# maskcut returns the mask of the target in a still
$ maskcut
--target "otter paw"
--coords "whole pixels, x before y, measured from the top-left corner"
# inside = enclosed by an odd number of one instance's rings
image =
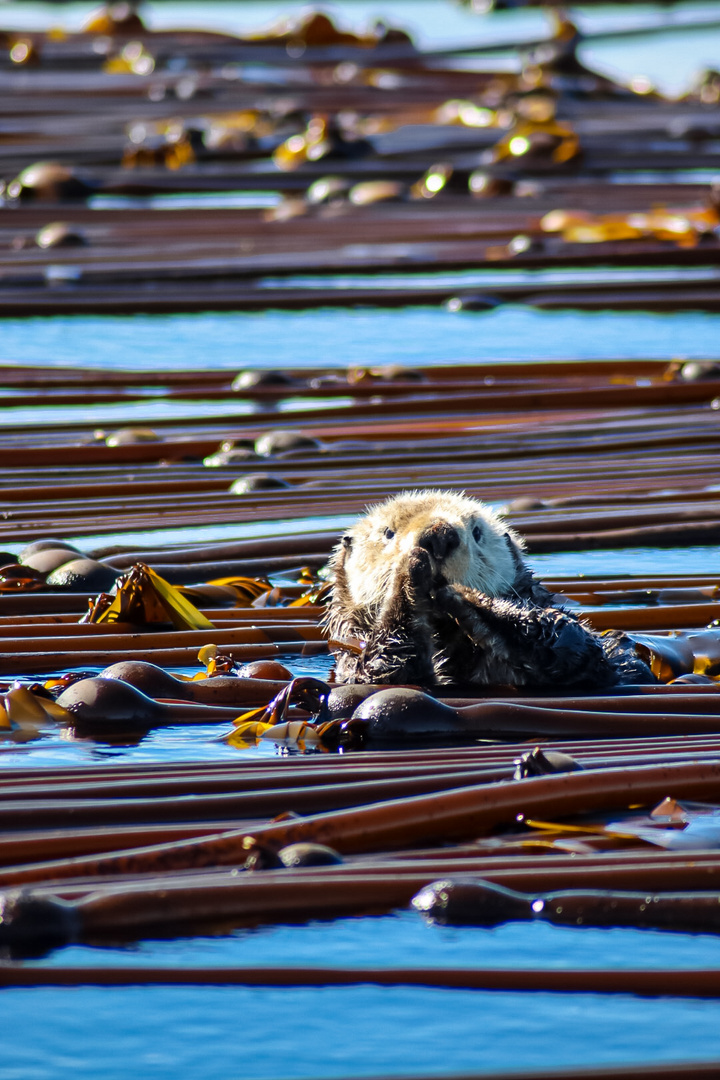
[[[435,590],[435,596],[436,602],[442,605],[444,609],[453,614],[468,608],[468,602],[455,586],[449,585],[444,581],[439,582]]]
[[[488,631],[488,618],[493,608],[493,600],[485,594],[478,592],[463,591],[457,586],[445,584],[438,588],[433,597],[437,608],[449,616],[460,626],[473,635],[477,635],[478,640],[483,639]]]
[[[426,592],[432,587],[434,578],[434,568],[432,559],[428,551],[420,547],[413,547],[408,557],[407,569],[410,585],[415,591]]]

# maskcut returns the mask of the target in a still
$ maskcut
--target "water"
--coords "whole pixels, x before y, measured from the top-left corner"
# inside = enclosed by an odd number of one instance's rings
[[[278,193],[267,191],[238,191],[236,192],[194,192],[190,194],[159,194],[147,196],[116,196],[100,194],[90,197],[86,204],[92,209],[107,210],[131,207],[148,210],[219,209],[259,209],[275,207],[282,200]]]
[[[152,424],[159,421],[178,420],[198,421],[203,418],[253,416],[267,420],[269,410],[263,405],[243,400],[240,395],[212,401],[195,400],[186,402],[176,398],[171,401],[152,395],[145,396],[139,391],[139,400],[108,404],[85,404],[68,406],[52,405],[36,406],[6,405],[0,413],[0,428],[41,423],[46,428],[79,423],[89,431],[100,425],[108,427]],[[272,406],[272,414],[301,413],[311,410],[327,410],[333,413],[353,403],[351,398],[290,398]]]
[[[434,1074],[642,1061],[704,1060],[720,1057],[720,1007],[717,1002],[587,995],[486,993],[360,986],[338,989],[261,990],[236,987],[154,987],[6,990],[2,996],[4,1027],[0,1080],[54,1080],[72,1073],[80,1080],[102,1073],[110,1080],[125,1078],[129,1061],[138,1080],[193,1075],[209,1080],[241,1073],[260,1078]],[[6,320],[3,325],[3,357],[33,363],[75,364],[82,355],[99,367],[200,366],[207,361],[229,370],[268,365],[313,366],[391,362],[440,363],[449,357],[476,360],[631,356],[661,358],[717,355],[719,317],[689,313],[671,315],[548,313],[510,306],[493,312],[450,314],[439,309],[325,311],[149,317]],[[632,931],[581,931],[518,923],[490,931],[428,928],[410,913],[379,919],[348,919],[175,941],[148,941],[120,950],[73,947],[56,951],[45,964],[217,965],[341,964],[416,965],[703,967],[720,965],[720,938]],[[237,760],[237,753],[218,740],[218,727],[158,729],[131,746],[105,746],[70,740],[53,731],[37,742],[0,753],[0,767],[118,762]],[[720,572],[720,550],[701,548],[596,552],[544,554],[531,559],[536,570],[543,575]],[[305,530],[308,521],[207,527],[203,540]],[[113,543],[183,543],[184,533],[172,530],[122,534],[106,539]],[[324,675],[329,658],[287,657],[294,673]],[[342,515],[312,520],[313,528],[342,530],[348,522]],[[272,757],[277,749],[264,743],[244,753]],[[82,545],[93,537],[74,537]]]
[[[536,1068],[639,1061],[706,1060],[720,1055],[720,1002],[674,999],[646,1000],[625,996],[456,991],[402,987],[384,988],[362,985],[328,989],[252,989],[240,987],[155,987],[7,990],[2,994],[4,1027],[0,1080],[52,1080],[59,1076],[96,1077],[99,1066],[107,1080],[124,1080],[131,1057],[135,1075],[161,1078],[185,1075],[220,1080],[241,1070],[245,1077],[311,1077],[436,1074],[484,1069]],[[49,958],[46,965],[119,966],[313,966],[325,963],[349,967],[394,965],[412,967],[505,968],[520,965],[552,970],[586,968],[700,968],[720,965],[720,939],[711,936],[626,930],[576,930],[539,923],[515,923],[492,929],[432,927],[410,912],[373,919],[342,919],[173,941],[149,941],[124,949],[65,948]],[[47,1019],[28,1037],[30,1011]],[[88,1036],[88,1016],[103,1042]]]
[[[6,990],[1,995],[3,1025],[0,1080],[157,1078],[314,1077],[461,1073],[467,1071],[720,1059],[720,1004],[716,1001],[634,998],[630,996],[496,993],[360,986],[346,988],[265,990],[230,987],[155,987]],[[542,312],[511,305],[486,313],[448,313],[439,308],[338,310],[128,317],[67,317],[2,320],[0,362],[75,366],[81,357],[100,368],[213,367],[232,371],[261,366],[315,367],[392,363],[492,362],[548,358],[700,358],[718,355],[720,316],[695,313],[641,314]],[[627,930],[582,930],[523,923],[488,930],[431,928],[407,911],[388,917],[346,919],[167,941],[145,941],[120,949],[75,946],[57,950],[40,965],[319,965],[672,968],[720,966],[720,937]],[[380,11],[390,21],[410,28],[421,46],[451,47],[482,38],[488,42],[541,37],[548,24],[542,12],[503,12],[482,20],[462,8],[432,0],[348,0],[328,6],[356,29]],[[62,737],[56,731],[27,746],[0,750],[0,766],[162,761],[237,761],[237,752],[217,740],[217,726],[155,730],[133,745],[105,746]],[[584,60],[624,79],[642,73],[673,94],[682,91],[700,66],[718,63],[720,31],[700,30],[589,43],[583,50]],[[572,553],[535,556],[532,564],[542,575],[720,572],[720,550],[713,548]],[[199,23],[235,31],[252,29],[297,6],[265,2],[235,3],[149,4],[146,9],[150,26]],[[717,13],[716,3],[690,3],[675,7],[648,4],[578,9],[581,25],[590,31],[651,19],[706,18]],[[78,26],[94,4],[0,4],[0,20],[5,27]],[[93,410],[56,407],[32,414],[40,424],[82,417],[90,424],[120,421],[112,406]],[[121,534],[107,543],[183,543],[181,531]],[[329,657],[286,657],[293,672],[324,675]],[[153,422],[165,404],[142,399],[121,419]],[[307,522],[246,524],[243,536],[306,528]],[[2,423],[20,422],[30,414],[22,402],[2,412]],[[223,205],[247,205],[247,195],[208,196]],[[317,528],[343,528],[346,521],[334,517],[312,522]],[[211,402],[187,404],[194,414],[213,415]],[[244,753],[271,757],[278,753],[270,743]],[[212,526],[203,538],[221,539],[223,529]],[[474,285],[476,280],[458,275],[457,284]],[[172,196],[161,205],[176,205],[184,196]]]
[[[294,1078],[440,1075],[484,1071],[720,1059],[720,1002],[605,995],[455,991],[406,987],[381,988],[362,983],[344,988],[149,987],[5,989],[2,994],[3,1028],[0,1080],[92,1080],[101,1073],[108,1080],[125,1080],[129,1068],[138,1080],[176,1080],[177,1075],[220,1080],[236,1074],[266,1080],[280,1076]],[[352,918],[173,940],[148,940],[121,948],[72,946],[54,951],[39,966],[342,966],[503,967],[648,969],[720,967],[720,937],[630,930],[580,930],[537,923],[515,923],[489,930],[429,927],[412,912],[376,918]],[[56,731],[22,747],[0,749],[0,768],[168,761],[238,761],[237,753],[217,738],[227,725],[156,729],[133,745],[109,746],[66,738]],[[542,575],[720,572],[720,551],[716,546],[685,549],[577,552],[536,555],[531,562]],[[284,658],[294,673],[324,676],[330,663],[328,656]],[[112,542],[183,542],[180,531],[121,535]],[[304,529],[308,522],[244,524],[244,535]],[[313,520],[314,528],[344,528],[342,515]],[[271,743],[241,753],[272,758],[279,753]],[[146,332],[164,336],[154,320],[142,319]],[[259,324],[269,332],[283,320],[272,315]],[[583,339],[575,337],[566,350],[572,356]],[[692,315],[686,325],[696,330],[703,319]],[[166,342],[172,322],[161,320]],[[220,539],[217,526],[204,538]],[[84,320],[71,323],[82,332]]]
[[[551,553],[530,556],[528,560],[535,571],[542,577],[548,578],[581,575],[591,577],[598,575],[622,577],[628,575],[639,577],[670,575],[692,575],[699,574],[720,575],[720,547],[714,546],[692,546],[674,549],[642,548]]]
[[[714,1001],[639,1000],[626,996],[532,994],[465,992],[399,987],[382,989],[361,985],[347,989],[264,990],[224,987],[34,990],[4,991],[3,1000],[5,1025],[0,1080],[53,1080],[71,1075],[77,1080],[125,1080],[132,1062],[132,1076],[174,1080],[179,1076],[224,1080],[229,1076],[256,1078],[291,1077],[295,1078],[442,1075],[480,1070],[506,1070],[588,1065],[715,1060],[720,1054],[720,1006]],[[28,1040],[29,1013],[52,1018],[52,1023],[32,1023],[33,1039]],[[93,1031],[103,1036],[88,1043],[88,1016]]]
[[[352,515],[328,515],[309,518],[262,522],[239,522],[225,525],[195,526],[188,528],[179,528],[121,532],[104,535],[102,541],[104,546],[117,545],[129,546],[142,545],[146,547],[167,544],[211,543],[254,538],[337,530],[338,535],[352,522]],[[69,542],[81,548],[97,544],[97,536],[86,535],[70,538]],[[21,547],[16,545],[18,553]]]
[[[579,284],[610,282],[620,286],[626,282],[660,283],[675,282],[689,285],[717,281],[720,273],[716,267],[700,267],[689,269],[674,267],[640,267],[622,268],[596,266],[553,269],[546,271],[515,269],[498,271],[485,269],[430,271],[411,273],[393,272],[365,274],[338,273],[334,274],[304,274],[258,280],[258,287],[272,289],[287,287],[297,289],[386,289],[436,288],[465,290],[473,288],[479,290],[505,285],[520,284],[571,286]]]
[[[508,305],[489,312],[448,312],[441,308],[382,309],[367,308],[150,316],[61,316],[3,320],[0,341],[0,363],[75,367],[82,356],[92,368],[122,368],[140,371],[158,368],[201,369],[206,365],[235,372],[255,367],[337,367],[387,363],[422,364],[505,362],[539,359],[698,358],[716,357],[720,352],[720,315],[689,312],[675,313],[540,311],[518,305]]]

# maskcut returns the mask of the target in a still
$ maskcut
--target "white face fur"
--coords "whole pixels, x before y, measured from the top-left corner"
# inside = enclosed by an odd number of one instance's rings
[[[345,540],[345,569],[352,598],[359,606],[380,607],[387,593],[394,572],[417,544],[423,532],[437,522],[445,522],[454,527],[460,539],[459,545],[438,566],[448,583],[464,585],[494,597],[511,593],[522,545],[520,538],[502,522],[493,510],[478,500],[454,492],[428,490],[401,494],[371,508],[345,535],[351,539],[349,549]]]

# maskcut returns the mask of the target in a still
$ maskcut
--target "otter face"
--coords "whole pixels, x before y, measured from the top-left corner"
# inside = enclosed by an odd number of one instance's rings
[[[513,583],[522,564],[522,544],[518,536],[506,527],[493,510],[478,500],[451,492],[430,490],[398,495],[372,508],[343,538],[344,567],[351,596],[356,604],[373,609],[382,604],[396,570],[417,546],[427,550],[437,571],[451,584],[461,584],[491,596],[511,595]]]

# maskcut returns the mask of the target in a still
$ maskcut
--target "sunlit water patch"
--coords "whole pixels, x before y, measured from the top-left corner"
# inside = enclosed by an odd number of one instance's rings
[[[720,545],[706,546],[692,546],[685,548],[641,548],[564,552],[530,555],[528,561],[538,576],[545,577],[584,575],[591,578],[596,575],[622,577],[627,575],[633,577],[706,574],[720,576]]]
[[[350,988],[256,990],[238,987],[141,987],[97,990],[92,988],[9,990],[3,992],[4,1032],[0,1080],[54,1080],[58,1078],[126,1080],[130,1061],[133,1077],[175,1080],[180,1076],[225,1080],[230,1076],[296,1078],[430,1075],[439,1076],[482,1070],[563,1067],[638,1062],[703,1061],[720,1055],[720,1004],[714,1001],[640,1000],[623,996],[459,992],[401,987],[381,988],[361,984]],[[30,1022],[30,1016],[52,1018],[52,1022]]]
[[[271,289],[283,288],[314,289],[364,289],[455,288],[459,290],[516,285],[564,285],[603,283],[681,283],[688,284],[719,280],[720,272],[717,267],[629,267],[596,266],[590,267],[555,268],[550,270],[510,269],[506,270],[486,269],[426,271],[413,273],[398,271],[376,272],[369,274],[336,273],[332,274],[308,273],[262,278],[258,283],[259,287]],[[368,249],[353,244],[353,250],[365,253]]]
[[[40,962],[40,966],[76,965],[94,967],[107,964],[133,968],[171,963],[190,966],[239,967],[296,965],[308,966],[331,963],[335,966],[382,967],[391,942],[397,966],[417,968],[451,967],[493,969],[531,967],[546,970],[570,970],[605,966],[610,970],[720,967],[720,936],[618,928],[577,928],[553,925],[544,921],[510,923],[490,928],[431,926],[413,912],[401,912],[371,919],[342,918],[326,922],[312,921],[300,926],[272,925],[236,931],[226,935],[188,937],[175,940],[147,940],[121,947],[100,949],[77,945],[58,949]]]
[[[167,193],[143,196],[97,194],[88,198],[88,206],[92,209],[104,210],[121,209],[168,210],[191,209],[203,210],[212,209],[259,209],[272,208],[280,202],[280,194],[269,191],[229,191],[221,192]]]
[[[122,316],[61,316],[3,320],[0,362],[11,364],[125,368],[140,371],[164,368],[188,370],[211,365],[214,369],[338,367],[384,363],[429,364],[536,360],[693,357],[703,358],[720,353],[720,315],[695,312],[674,313],[542,311],[510,305],[487,312],[448,312],[440,307],[384,310],[371,307],[348,309]]]
[[[0,409],[0,428],[34,424],[48,428],[72,425],[90,428],[100,425],[150,424],[161,421],[198,421],[220,417],[226,418],[230,424],[234,416],[255,416],[266,419],[274,414],[301,413],[310,410],[340,410],[354,404],[351,397],[302,398],[290,397],[274,405],[270,413],[265,405],[245,400],[239,395],[233,398],[208,401],[200,400],[186,401],[177,398],[153,400],[150,396],[134,401],[124,401],[120,403],[100,404],[7,406]]]
[[[518,994],[435,990],[406,987],[382,988],[362,984],[349,988],[260,990],[240,987],[159,987],[4,990],[4,1032],[0,1079],[53,1080],[71,1066],[75,1077],[90,1077],[101,1064],[103,1075],[124,1080],[130,1056],[137,1076],[167,1078],[196,1075],[211,1080],[241,1074],[254,1077],[294,1076],[439,1075],[482,1069],[582,1066],[638,1061],[707,1060],[720,1054],[720,1003],[677,999],[645,1000],[623,995]],[[668,969],[720,966],[720,937],[624,929],[580,930],[541,923],[512,923],[491,929],[432,927],[409,911],[390,916],[264,927],[220,936],[144,942],[118,949],[73,946],[55,951],[41,966],[285,966],[386,967],[389,955],[397,967],[578,969],[594,967]],[[27,1037],[30,1002],[34,1014],[52,1018],[52,1022],[34,1025],[32,1038]]]
[[[305,535],[323,531],[337,531],[339,535],[354,519],[354,515],[338,514],[298,519],[284,519],[276,521],[241,521],[220,525],[199,525],[186,528],[176,528],[126,531],[102,535],[102,543],[104,547],[116,545],[129,546],[154,546],[208,543],[300,534]],[[97,536],[91,534],[68,538],[69,542],[82,548],[99,542]]]

